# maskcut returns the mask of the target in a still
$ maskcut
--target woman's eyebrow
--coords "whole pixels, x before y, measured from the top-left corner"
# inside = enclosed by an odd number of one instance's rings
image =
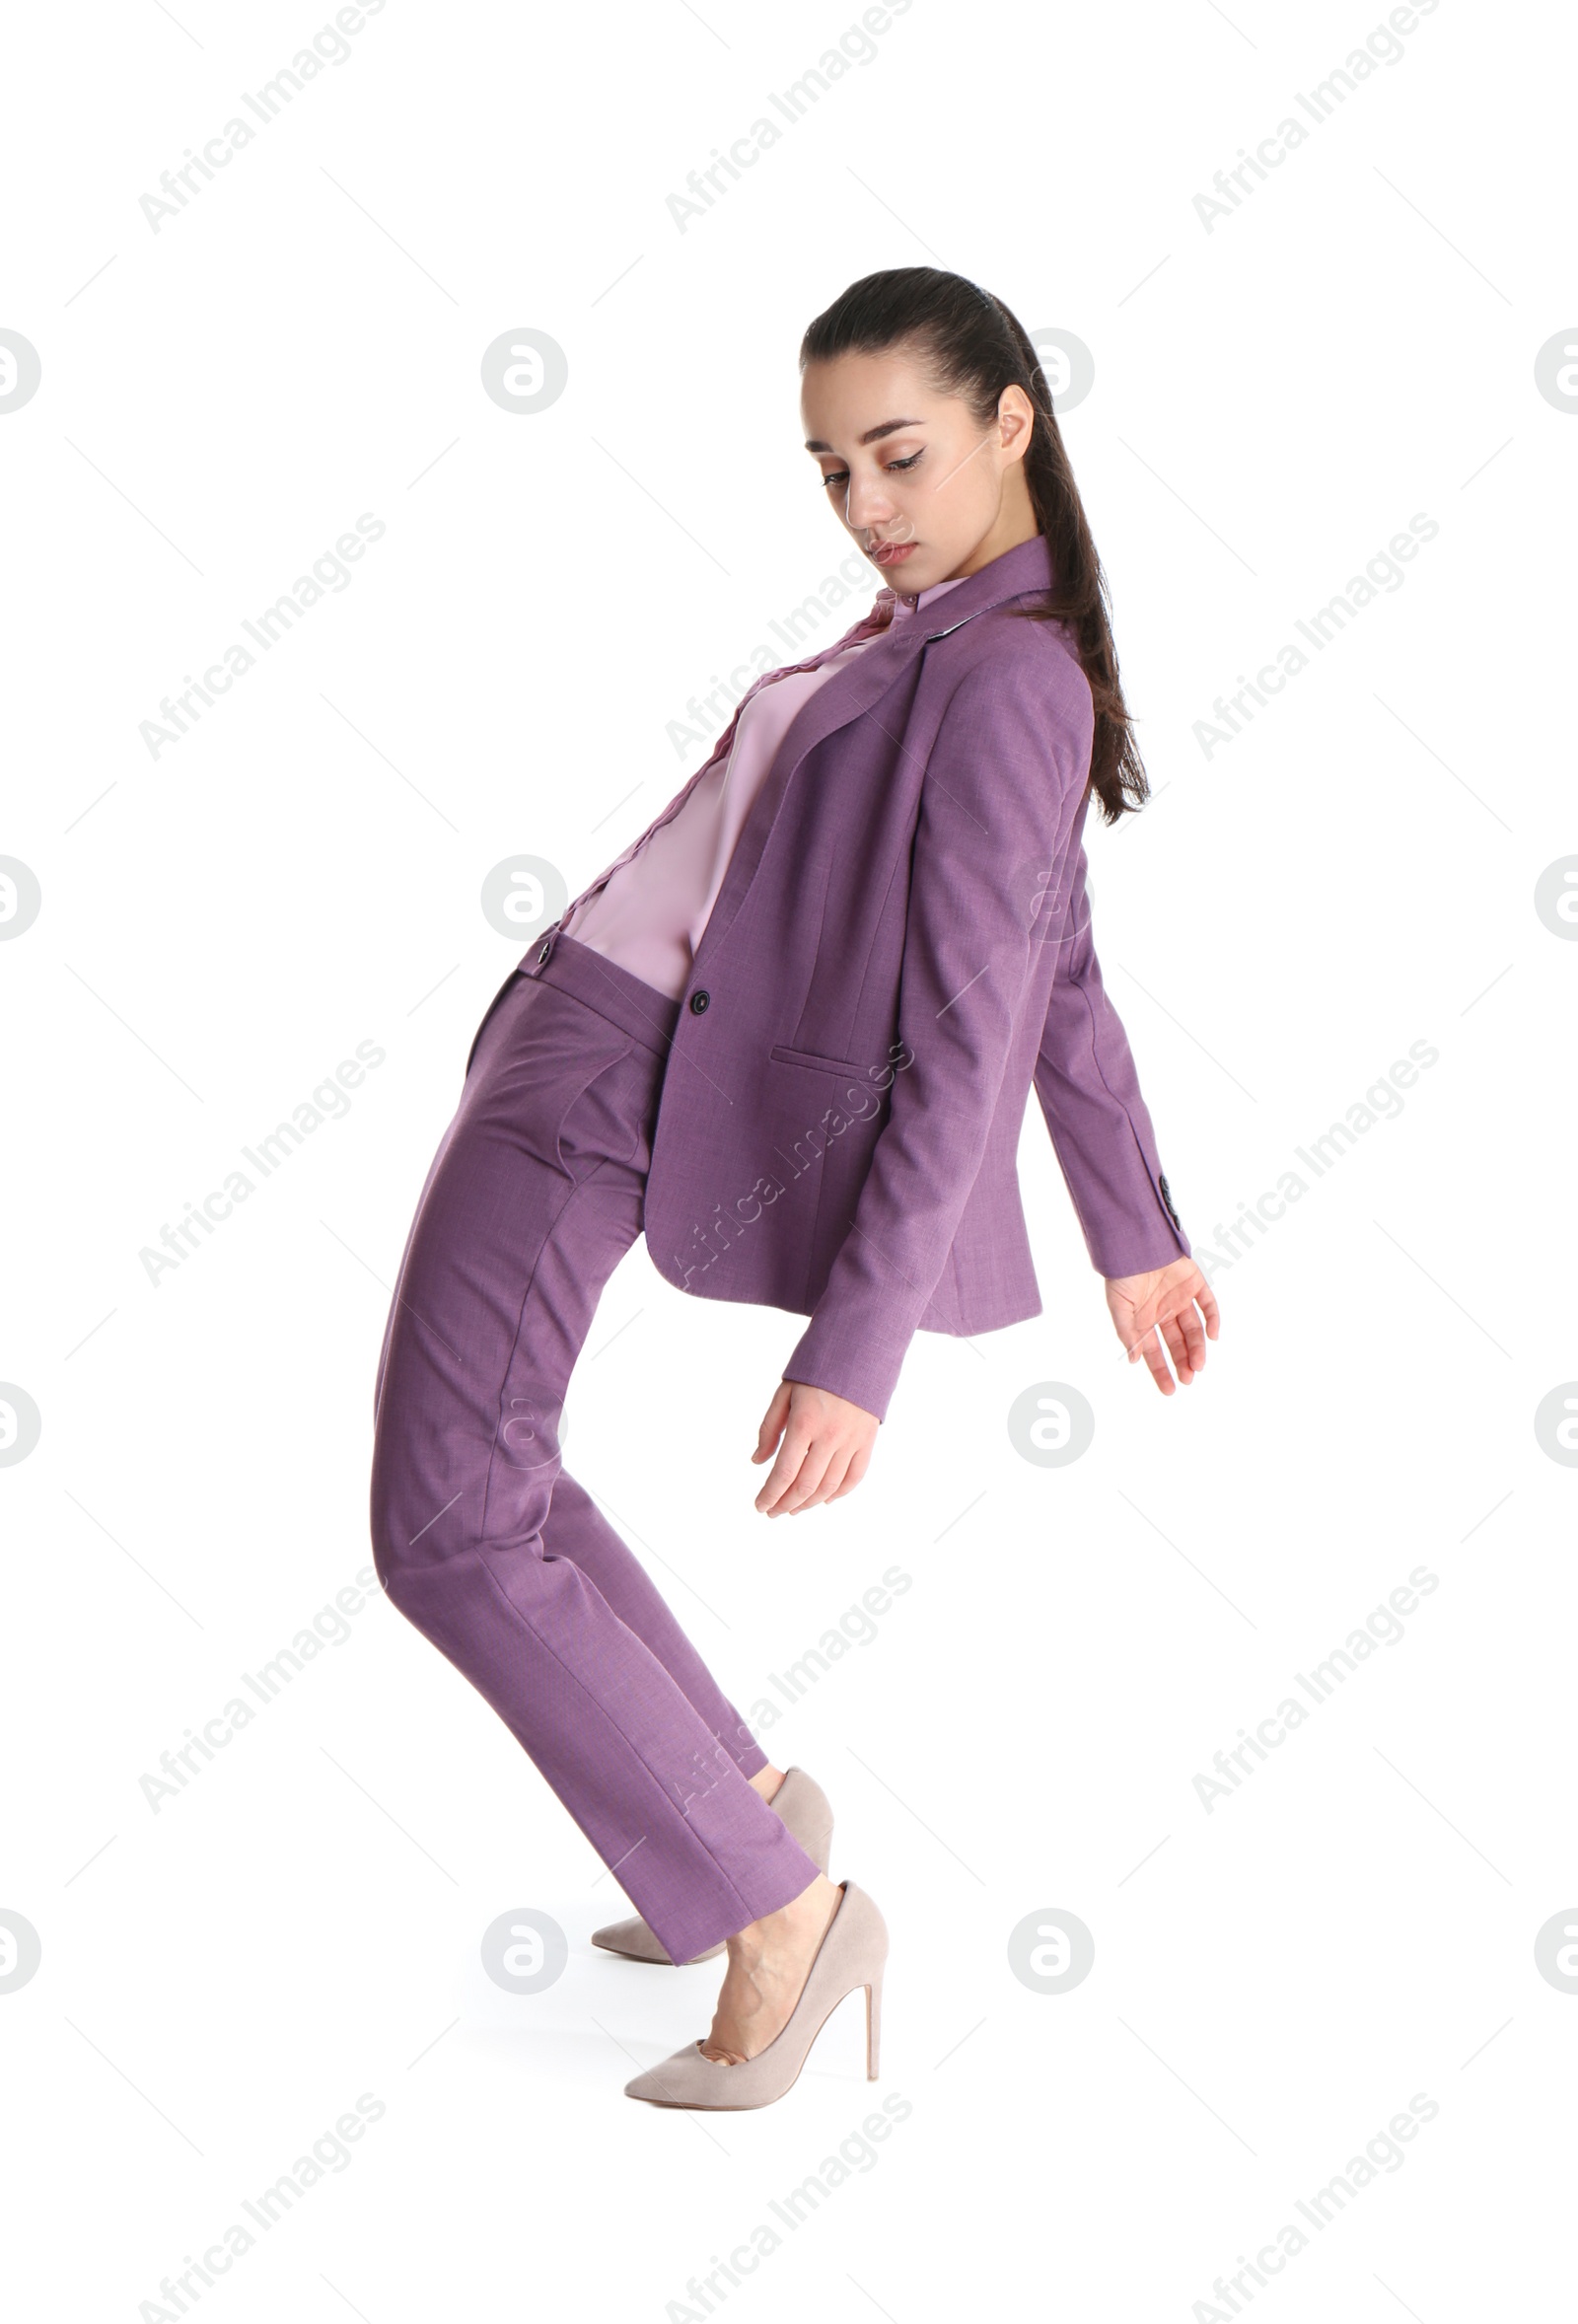
[[[882,423],[868,430],[858,438],[858,443],[863,446],[904,428],[925,425],[921,420],[899,418]],[[818,454],[833,452],[832,446],[821,440],[807,439],[805,447],[809,452]]]

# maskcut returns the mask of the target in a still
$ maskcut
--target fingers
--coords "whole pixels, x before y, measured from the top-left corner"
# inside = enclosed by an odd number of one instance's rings
[[[778,1459],[755,1501],[756,1509],[770,1516],[796,1513],[837,1498],[859,1482],[869,1464],[871,1449],[834,1433],[820,1438],[808,1428],[802,1432],[791,1428],[780,1450]]]
[[[819,1447],[809,1433],[801,1434],[792,1429],[786,1435],[777,1460],[756,1500],[755,1507],[770,1516],[793,1512],[811,1503],[826,1472],[831,1455],[829,1447]]]
[[[860,1448],[851,1455],[847,1464],[842,1481],[833,1492],[826,1496],[830,1499],[836,1499],[851,1490],[862,1479],[869,1465],[871,1456],[870,1448]]]
[[[1219,1306],[1202,1275],[1195,1269],[1186,1280],[1181,1280],[1134,1303],[1126,1322],[1114,1310],[1114,1321],[1124,1342],[1129,1364],[1143,1358],[1161,1393],[1171,1396],[1179,1385],[1188,1385],[1206,1363],[1206,1340],[1217,1338],[1220,1328]]]
[[[839,1497],[853,1457],[848,1446],[837,1446],[830,1450],[816,1486],[804,1491],[803,1497],[793,1501],[786,1513],[797,1513]],[[807,1470],[803,1468],[799,1484],[803,1488],[807,1487]]]
[[[1192,1379],[1194,1370],[1182,1317],[1169,1317],[1159,1328],[1168,1349],[1179,1384],[1186,1386]],[[1201,1340],[1201,1352],[1203,1358],[1203,1344]]]
[[[1160,1334],[1160,1326],[1147,1333],[1140,1344],[1140,1351],[1159,1389],[1167,1396],[1176,1393],[1175,1383],[1169,1368]]]
[[[1187,1280],[1174,1287],[1170,1295],[1164,1295],[1161,1305],[1164,1313],[1171,1309],[1181,1317],[1193,1342],[1202,1336],[1195,1312],[1204,1317],[1203,1336],[1215,1339],[1220,1331],[1220,1311],[1216,1300],[1202,1274],[1196,1269]]]
[[[1160,1317],[1146,1345],[1147,1360],[1159,1387],[1166,1394],[1174,1393],[1176,1385],[1188,1385],[1205,1364],[1205,1333],[1191,1303],[1176,1314],[1165,1314]],[[1168,1374],[1162,1347],[1171,1359],[1177,1382]]]
[[[825,1443],[818,1450],[816,1425],[803,1410],[797,1416],[791,1401],[790,1416],[784,1427],[777,1458],[755,1500],[756,1509],[770,1516],[792,1511],[821,1480],[828,1461],[830,1445]]]
[[[1191,1373],[1202,1369],[1205,1362],[1205,1332],[1195,1308],[1191,1306],[1179,1315],[1178,1324],[1186,1349],[1186,1359]]]

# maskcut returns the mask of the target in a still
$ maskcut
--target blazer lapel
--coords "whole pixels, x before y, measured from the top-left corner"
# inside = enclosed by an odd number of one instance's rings
[[[924,644],[1017,595],[1050,586],[1049,548],[1044,536],[1039,535],[1007,551],[948,593],[935,609],[941,618],[934,623],[918,613],[895,631],[878,636],[854,661],[823,684],[790,721],[734,848],[725,877],[692,961],[692,977],[723,940],[758,867],[776,818],[799,763],[830,734],[863,715],[882,716],[876,706]],[[901,730],[890,736],[901,751],[904,747]]]

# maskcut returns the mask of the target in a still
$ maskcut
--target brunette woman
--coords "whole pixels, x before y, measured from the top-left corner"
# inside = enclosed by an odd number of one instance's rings
[[[874,2077],[887,1928],[865,1890],[827,1877],[832,1809],[806,1771],[773,1767],[626,1545],[559,1461],[558,1415],[605,1281],[639,1233],[666,1278],[695,1295],[765,1304],[807,1319],[766,1403],[753,1459],[772,1464],[754,1503],[767,1516],[805,1513],[861,1483],[915,1330],[974,1336],[1041,1312],[1014,1165],[1034,1086],[1121,1343],[1167,1395],[1199,1372],[1219,1316],[1174,1206],[1122,1026],[1104,990],[1091,933],[1081,832],[1093,797],[1110,824],[1149,795],[1118,682],[1103,578],[1039,362],[1021,324],[995,297],[954,273],[906,267],[858,280],[808,327],[800,353],[805,448],[832,514],[883,578],[869,611],[838,638],[750,687],[710,757],[663,812],[533,945],[485,1014],[410,1229],[379,1363],[371,1517],[378,1573],[393,1600],[489,1700],[626,1891],[640,1917],[596,1933],[605,1948],[663,1965],[728,1954],[711,2032],[626,2086],[656,2104],[724,2109],[766,2105],[790,2087],[829,2011],[863,1988]]]

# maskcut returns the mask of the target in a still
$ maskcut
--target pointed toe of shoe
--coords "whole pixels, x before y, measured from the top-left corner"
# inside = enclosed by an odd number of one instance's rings
[[[637,1916],[593,1931],[591,1940],[594,1945],[620,1956],[646,1962],[674,1965],[671,1955],[643,1918]],[[727,1949],[721,1942],[693,1958],[700,1961],[710,1960]]]
[[[709,2110],[744,2110],[771,2104],[795,2084],[821,2028],[841,2001],[864,1986],[866,1997],[867,2078],[876,2079],[881,1985],[888,1948],[888,1929],[875,1901],[847,1879],[793,2011],[776,2038],[754,2057],[735,2064],[707,2059],[696,2041],[624,2085],[626,2095],[659,2105]]]
[[[661,1941],[642,1918],[634,1917],[593,1931],[592,1942],[598,1947],[625,1957],[667,1964],[672,1959]]]
[[[738,2101],[709,2077],[727,2077],[739,2070],[705,2058],[694,2041],[657,2066],[638,2074],[625,2084],[625,2095],[654,2104],[686,2107],[732,2106]]]

